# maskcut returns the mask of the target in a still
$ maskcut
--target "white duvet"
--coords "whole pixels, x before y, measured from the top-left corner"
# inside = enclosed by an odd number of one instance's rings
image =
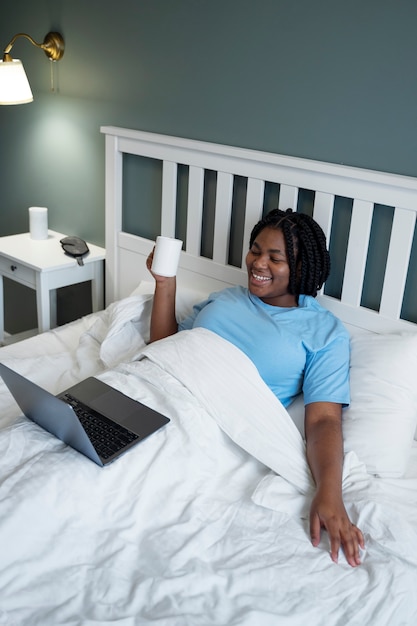
[[[305,460],[304,441],[286,413],[259,378],[251,363],[235,347],[206,331],[190,331],[146,347],[144,341],[137,341],[133,350],[132,338],[143,333],[140,316],[127,315],[127,305],[84,321],[73,350],[68,352],[70,328],[34,341],[28,347],[1,349],[0,359],[57,392],[86,375],[95,374],[122,391],[170,416],[170,423],[103,470],[23,418],[2,386],[0,395],[2,422],[0,434],[0,623],[8,626],[103,625],[250,625],[341,625],[410,626],[417,623],[417,458],[415,451],[405,479],[372,479],[352,453],[345,458],[344,493],[351,515],[365,533],[366,545],[362,566],[352,570],[341,557],[338,566],[331,562],[326,534],[318,548],[311,547],[305,515],[312,489],[311,475]],[[116,346],[123,346],[129,332],[129,357],[137,360],[125,363]]]

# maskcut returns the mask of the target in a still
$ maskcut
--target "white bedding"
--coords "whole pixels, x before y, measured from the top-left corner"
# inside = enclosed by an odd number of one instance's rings
[[[93,373],[115,387],[170,416],[170,423],[103,470],[24,419],[1,384],[0,479],[0,623],[8,626],[119,625],[161,624],[170,626],[231,625],[344,625],[410,626],[417,623],[417,448],[413,448],[405,477],[380,479],[369,475],[353,453],[346,456],[344,489],[350,512],[365,533],[366,545],[362,566],[352,570],[341,557],[337,566],[330,559],[326,534],[318,548],[311,547],[305,513],[311,486],[302,437],[242,353],[211,333],[183,333],[148,347],[132,337],[145,335],[142,315],[148,299],[131,298],[77,324],[0,351],[0,360],[56,392]],[[128,360],[124,359],[126,330],[130,333]]]

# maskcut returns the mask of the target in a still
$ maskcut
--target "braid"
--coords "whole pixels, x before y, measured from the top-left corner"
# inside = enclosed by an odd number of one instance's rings
[[[289,208],[286,212],[275,208],[256,224],[252,231],[250,238],[250,248],[260,232],[266,227],[280,229],[283,234],[286,246],[287,256],[290,271],[289,292],[296,296],[303,294],[315,297],[330,273],[330,257],[326,245],[326,237],[320,226],[313,218],[306,214],[294,212]]]

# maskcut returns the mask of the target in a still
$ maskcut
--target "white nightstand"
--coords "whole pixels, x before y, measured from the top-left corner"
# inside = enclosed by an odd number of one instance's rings
[[[105,249],[88,243],[90,253],[83,258],[84,265],[80,266],[76,259],[64,253],[59,240],[67,235],[48,230],[48,238],[44,240],[32,240],[29,233],[0,237],[0,343],[4,338],[4,311],[3,276],[36,290],[36,298],[39,333],[48,330],[56,325],[56,289],[86,281],[91,281],[92,293],[92,308],[94,312],[104,308],[104,289],[103,270],[105,255]]]

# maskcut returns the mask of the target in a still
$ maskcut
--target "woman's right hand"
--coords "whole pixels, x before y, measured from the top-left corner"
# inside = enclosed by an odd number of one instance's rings
[[[146,266],[148,270],[152,275],[155,279],[155,276],[151,269],[152,267],[153,257],[154,255],[155,245],[149,254],[146,260]]]
[[[146,260],[146,266],[148,270],[151,274],[157,283],[172,282],[173,277],[167,277],[156,274],[152,271],[152,264],[154,255],[155,245],[149,254]]]

